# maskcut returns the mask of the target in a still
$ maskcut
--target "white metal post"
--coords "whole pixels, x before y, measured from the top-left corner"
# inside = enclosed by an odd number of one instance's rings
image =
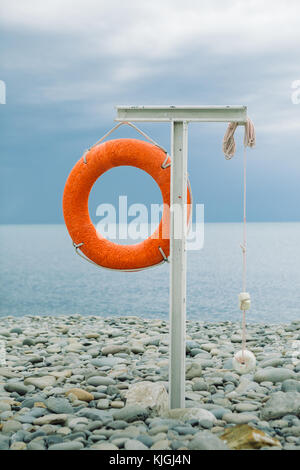
[[[170,225],[170,338],[169,391],[170,408],[184,408],[185,404],[185,365],[186,347],[185,343],[186,327],[186,235],[187,213],[186,209],[187,195],[187,158],[188,150],[187,146],[188,126],[187,122],[177,121],[173,121],[171,135],[171,154],[172,158],[171,173],[171,195],[170,200],[171,204]]]
[[[171,210],[170,245],[170,365],[169,387],[170,408],[183,408],[185,404],[185,363],[186,349],[185,340],[186,318],[186,238],[187,218],[186,214],[187,178],[187,148],[188,122],[236,122],[240,124],[245,124],[247,117],[247,106],[231,106],[117,106],[117,114],[116,121],[125,122],[131,121],[140,122],[172,122],[171,153],[172,157],[171,174]]]

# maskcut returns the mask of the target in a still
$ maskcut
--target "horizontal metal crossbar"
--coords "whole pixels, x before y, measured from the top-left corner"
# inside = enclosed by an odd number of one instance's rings
[[[245,124],[247,117],[247,106],[236,105],[232,106],[228,105],[226,106],[116,106],[117,114],[116,121],[163,122],[177,121],[198,122],[237,122],[241,124]]]

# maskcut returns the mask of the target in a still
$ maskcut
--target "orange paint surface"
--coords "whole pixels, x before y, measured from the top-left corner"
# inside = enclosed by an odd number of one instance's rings
[[[90,259],[100,266],[118,270],[127,269],[137,269],[147,267],[160,263],[163,258],[159,248],[160,246],[167,257],[169,256],[170,198],[170,167],[165,169],[161,167],[166,157],[165,153],[159,148],[147,142],[134,139],[117,139],[108,141],[92,148],[86,155],[86,165],[82,158],[75,164],[66,182],[63,197],[63,212],[66,225],[74,244],[84,243],[79,249]],[[131,245],[122,245],[109,241],[97,232],[89,216],[88,201],[90,192],[95,182],[102,174],[111,169],[120,166],[132,166],[145,171],[154,179],[160,188],[165,209],[157,230],[147,239],[137,244]],[[188,190],[188,204],[191,200]],[[189,205],[188,215],[190,215],[190,207]]]

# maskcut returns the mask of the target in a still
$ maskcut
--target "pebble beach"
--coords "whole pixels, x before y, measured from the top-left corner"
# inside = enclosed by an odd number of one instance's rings
[[[184,409],[168,410],[169,323],[163,320],[148,320],[134,316],[105,318],[97,316],[70,315],[66,316],[48,316],[0,317],[0,450],[216,450],[258,449],[267,450],[300,450],[300,321],[284,324],[249,324],[247,328],[247,346],[256,356],[256,370],[241,376],[233,369],[232,360],[234,353],[241,349],[241,324],[231,322],[216,323],[187,321],[186,366],[186,405]]]

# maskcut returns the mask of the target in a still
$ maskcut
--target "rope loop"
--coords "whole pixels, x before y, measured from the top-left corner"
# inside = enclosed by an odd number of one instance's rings
[[[84,152],[83,157],[83,162],[87,165],[87,161],[86,157],[89,151],[93,148],[98,145],[102,142],[122,125],[127,125],[133,128],[134,129],[147,140],[157,147],[161,149],[167,155],[166,158],[165,162],[162,164],[164,165],[168,158],[167,150],[165,149],[159,144],[155,141],[143,131],[137,127],[137,126],[132,123],[128,121],[123,121],[125,122],[120,122],[117,124],[99,139],[96,143],[91,146]],[[162,168],[166,168],[171,164],[169,164],[164,167],[165,166],[162,166]]]
[[[116,271],[127,272],[136,272],[141,271],[152,268],[165,263],[165,262],[169,262],[168,258],[161,247],[158,247],[159,250],[163,257],[162,261],[154,265],[142,268],[132,269],[117,269],[118,270]],[[82,243],[77,244],[74,242],[72,242],[74,248],[77,255],[81,257],[84,260],[92,264],[97,267],[113,271],[115,271],[116,269],[114,269],[98,265],[98,264],[91,260],[82,253],[79,249],[80,247],[84,245],[83,241]]]
[[[169,155],[167,154],[165,159],[162,165],[161,166],[162,169],[165,169],[169,167],[170,165],[171,167],[171,162],[168,163]]]

